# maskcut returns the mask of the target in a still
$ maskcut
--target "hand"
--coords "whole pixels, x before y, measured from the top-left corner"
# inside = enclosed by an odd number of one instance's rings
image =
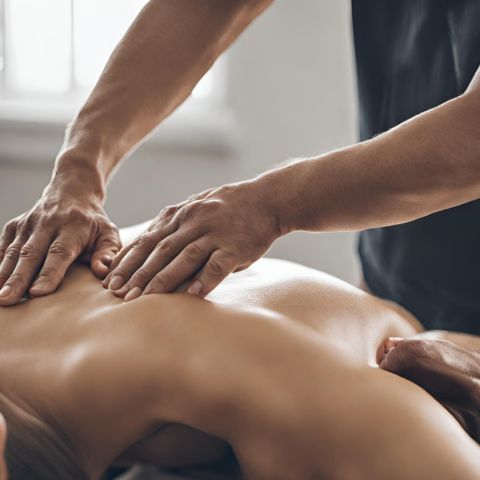
[[[70,265],[82,254],[88,256],[93,272],[103,279],[108,272],[111,261],[121,246],[118,230],[107,217],[97,197],[90,195],[81,195],[78,190],[65,188],[59,189],[49,185],[45,190],[41,198],[32,209],[8,223],[4,228],[0,238],[0,306],[17,304],[28,290],[31,296],[40,296],[52,293],[57,289]]]
[[[112,264],[112,269],[103,284],[128,301],[144,294],[173,292],[184,282],[189,281],[189,293],[205,296],[232,272],[242,270],[261,257],[280,234],[275,217],[269,205],[271,201],[265,188],[254,180],[213,189],[192,197],[182,204],[168,207],[161,211],[145,233],[121,251]]]
[[[480,354],[446,340],[429,340],[427,331],[424,339],[422,335],[409,339],[391,338],[386,341],[378,353],[378,361],[380,368],[403,377],[415,383],[423,388],[439,401],[452,413],[465,429],[475,440],[480,441]]]

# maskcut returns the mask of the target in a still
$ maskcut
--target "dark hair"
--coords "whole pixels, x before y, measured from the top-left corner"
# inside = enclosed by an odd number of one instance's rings
[[[15,404],[0,393],[0,413],[4,416],[7,426],[7,439],[5,451],[5,458],[9,476],[9,480],[88,480],[88,476],[73,451],[70,441],[65,433],[15,405]]]

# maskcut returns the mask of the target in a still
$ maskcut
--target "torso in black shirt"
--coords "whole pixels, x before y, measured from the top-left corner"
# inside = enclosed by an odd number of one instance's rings
[[[352,0],[352,7],[358,78],[361,139],[367,139],[390,128],[419,113],[436,106],[464,92],[480,64],[480,0]],[[375,294],[396,301],[414,313],[426,327],[459,330],[480,333],[480,200],[403,225],[366,231],[360,235],[359,249],[366,283]]]

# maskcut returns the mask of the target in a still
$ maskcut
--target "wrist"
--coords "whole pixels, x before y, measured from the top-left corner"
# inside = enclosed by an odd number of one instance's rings
[[[295,183],[292,178],[287,179],[288,173],[284,167],[269,171],[257,177],[254,181],[262,197],[262,203],[270,216],[274,219],[279,237],[285,235],[299,229],[297,224],[298,216],[297,207],[298,203],[296,199],[295,191]]]
[[[54,171],[49,186],[57,191],[76,196],[80,198],[85,197],[94,198],[103,204],[105,196],[105,178],[96,160],[95,156],[84,152],[73,150],[63,150],[56,159]]]

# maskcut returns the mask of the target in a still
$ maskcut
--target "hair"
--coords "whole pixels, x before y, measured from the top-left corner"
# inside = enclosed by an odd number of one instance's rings
[[[18,407],[0,393],[0,413],[4,416],[7,427],[7,437],[5,451],[5,458],[9,476],[9,480],[88,480],[89,478],[74,452],[69,438],[63,431]]]

